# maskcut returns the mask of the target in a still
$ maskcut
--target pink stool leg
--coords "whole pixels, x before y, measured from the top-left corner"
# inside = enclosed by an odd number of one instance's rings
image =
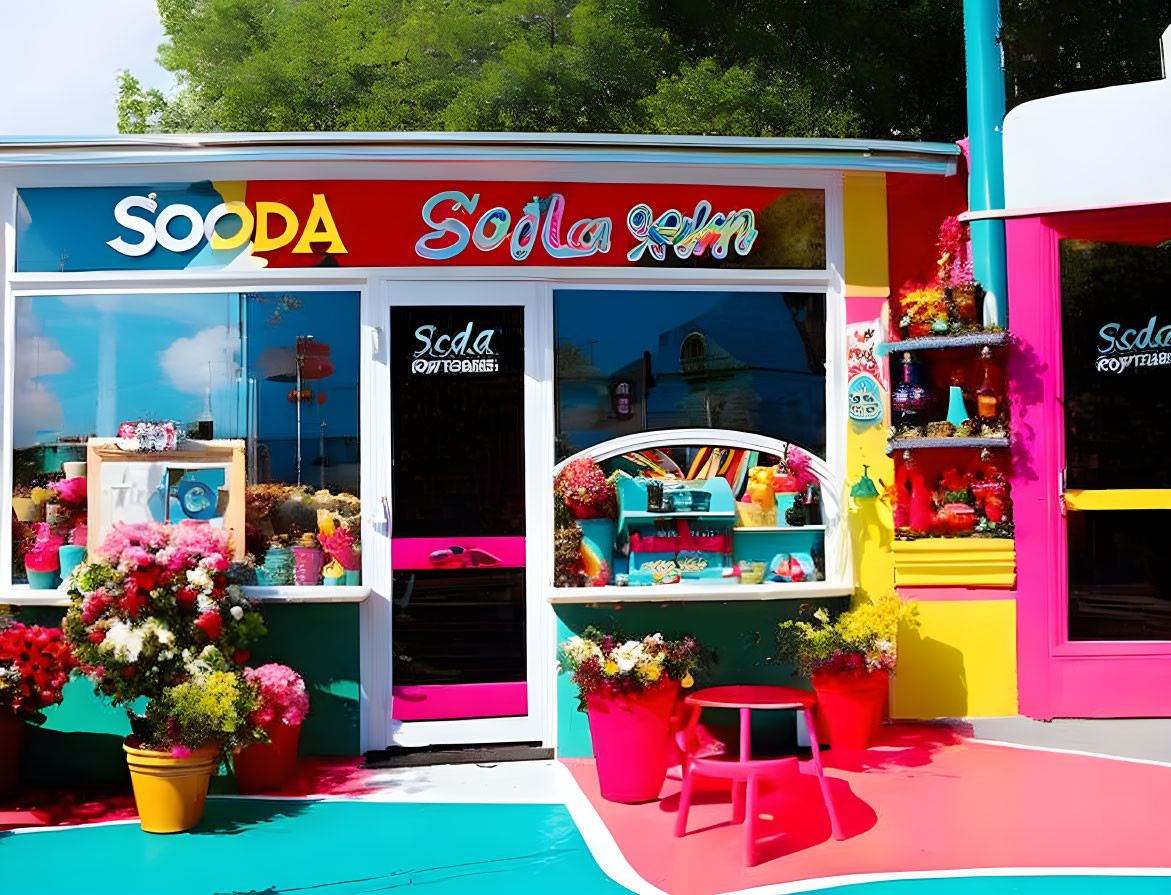
[[[749,708],[740,708],[740,737],[739,758],[740,762],[747,762],[751,760],[751,748],[750,737],[751,733],[750,712]],[[742,781],[734,781],[732,785],[733,811],[733,823],[742,823],[745,818],[745,803],[746,783]]]
[[[745,864],[750,867],[756,865],[756,832],[759,807],[758,801],[759,791],[759,779],[754,773],[747,781],[747,816],[745,826]]]
[[[840,824],[829,792],[829,788],[823,772],[819,748],[812,711],[808,706],[804,710],[805,719],[812,750],[812,761],[830,821],[832,838],[836,840],[843,840],[845,837],[841,830]]]
[[[694,778],[694,774],[688,773],[683,779],[682,787],[675,825],[674,834],[677,838],[685,834],[687,820],[691,801]]]

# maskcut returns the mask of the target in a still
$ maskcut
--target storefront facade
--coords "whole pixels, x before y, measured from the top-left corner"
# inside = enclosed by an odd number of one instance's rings
[[[578,755],[588,747],[568,682],[556,670],[556,642],[590,623],[695,635],[716,653],[712,682],[774,681],[775,624],[810,600],[832,606],[899,587],[924,605],[925,627],[908,649],[892,697],[892,713],[905,717],[1016,713],[1016,639],[1011,544],[965,560],[970,578],[947,573],[948,556],[898,558],[889,503],[850,495],[865,472],[884,489],[897,481],[887,442],[891,372],[881,355],[892,293],[934,274],[938,222],[967,207],[958,149],[950,145],[841,141],[380,135],[270,136],[6,145],[0,155],[0,192],[5,198],[5,500],[18,523],[37,519],[32,492],[87,457],[89,545],[110,519],[212,518],[240,533],[239,553],[255,556],[262,580],[247,591],[266,605],[268,656],[304,670],[316,696],[304,750],[346,754],[398,744],[526,742]],[[691,527],[660,531],[712,554],[675,584],[639,586],[642,567],[621,566],[591,587],[562,586],[555,563],[553,479],[568,461],[675,463],[710,494]],[[820,487],[820,522],[799,531],[747,531],[735,523],[748,467],[786,454],[791,444],[807,453]],[[361,542],[359,574],[335,584],[287,585],[264,556],[313,533],[321,509],[349,518]],[[225,442],[222,469],[195,456],[150,473],[99,443],[126,421],[178,419],[198,442]],[[8,601],[41,619],[60,613],[61,596],[23,583],[18,527],[0,548]],[[117,713],[78,697],[49,731],[117,733]],[[810,557],[808,569],[781,582],[740,583],[740,571],[779,555]],[[618,522],[654,544],[628,502]],[[961,663],[956,680],[939,677],[941,654]],[[184,495],[219,494],[199,515]]]

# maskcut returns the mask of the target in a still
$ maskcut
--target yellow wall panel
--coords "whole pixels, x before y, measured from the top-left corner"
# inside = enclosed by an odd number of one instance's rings
[[[843,202],[845,257],[845,293],[847,297],[885,297],[889,295],[886,183],[885,173],[858,172],[845,174],[843,181]]]
[[[893,718],[922,719],[971,716],[978,717],[1013,715],[1017,713],[1016,610],[1015,600],[990,600],[986,601],[931,601],[919,603],[920,628],[899,633],[897,674],[892,683],[891,714]]]

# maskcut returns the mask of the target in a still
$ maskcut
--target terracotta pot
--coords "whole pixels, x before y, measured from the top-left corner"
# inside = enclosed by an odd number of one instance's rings
[[[665,681],[656,687],[632,694],[595,693],[587,697],[590,731],[602,798],[616,802],[643,802],[657,799],[666,777],[670,752],[670,719],[679,689],[678,681]]]
[[[292,774],[297,758],[301,724],[290,725],[278,721],[262,726],[271,742],[251,744],[235,753],[233,763],[238,790],[242,794],[250,794],[279,791]]]
[[[172,833],[185,831],[198,824],[202,816],[209,783],[219,764],[219,746],[212,744],[203,746],[184,757],[173,757],[170,752],[142,749],[130,745],[128,740],[124,746],[141,827],[144,831],[154,833]]]
[[[26,728],[25,722],[18,718],[6,707],[0,707],[0,800],[9,797],[16,789],[20,756]]]
[[[886,671],[875,671],[860,676],[819,674],[812,675],[813,688],[817,697],[817,713],[820,720],[819,735],[824,730],[831,746],[839,750],[862,750],[868,747],[882,719],[889,685],[889,677]]]

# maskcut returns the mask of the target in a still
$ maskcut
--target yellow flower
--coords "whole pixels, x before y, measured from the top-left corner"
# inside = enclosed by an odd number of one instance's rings
[[[694,680],[691,674],[687,673],[681,680],[681,686],[686,689],[692,687],[694,684]]]
[[[662,666],[658,664],[645,664],[640,666],[638,670],[640,675],[645,679],[649,681],[657,681],[660,677],[662,673]]]
[[[615,675],[618,671],[618,665],[614,660],[610,659],[606,661],[603,667],[603,675]]]

